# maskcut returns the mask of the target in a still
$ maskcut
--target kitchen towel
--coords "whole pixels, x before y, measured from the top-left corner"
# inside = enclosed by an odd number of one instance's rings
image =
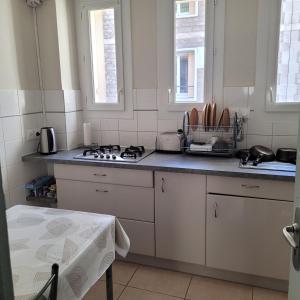
[[[91,138],[92,134],[91,127],[91,123],[83,123],[83,130],[84,142],[84,146],[90,146],[92,143]]]

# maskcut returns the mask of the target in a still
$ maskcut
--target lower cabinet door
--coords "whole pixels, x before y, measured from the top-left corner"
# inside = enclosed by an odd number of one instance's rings
[[[157,257],[183,262],[205,265],[205,214],[206,210],[205,206],[206,196],[206,180],[205,176],[193,174],[186,174],[162,172],[155,172],[155,202],[156,244],[156,253]]]
[[[206,245],[206,263],[208,267],[273,278],[285,280],[288,279],[290,249],[283,237],[282,232],[283,227],[291,223],[293,207],[292,202],[268,200],[218,195],[208,195],[207,202],[207,222]]]
[[[151,256],[155,256],[155,242],[154,223],[143,222],[123,219],[119,219],[119,220],[127,234],[130,240],[130,253],[138,254],[142,255]]]

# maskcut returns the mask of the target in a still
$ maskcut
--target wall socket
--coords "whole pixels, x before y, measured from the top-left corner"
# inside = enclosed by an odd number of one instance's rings
[[[36,135],[36,133],[40,131],[40,129],[28,129],[26,133],[26,140],[29,141],[34,140],[38,138]]]

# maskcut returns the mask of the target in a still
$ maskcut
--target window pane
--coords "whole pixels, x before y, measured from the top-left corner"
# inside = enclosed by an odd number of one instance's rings
[[[204,61],[205,45],[205,0],[199,0],[181,1],[177,0],[176,3],[175,14],[176,18],[175,27],[176,58],[175,62],[176,92],[176,102],[204,102],[204,73],[205,65]],[[187,12],[189,16],[183,17]]]
[[[280,29],[278,61],[277,82],[277,89],[276,102],[300,102],[300,0],[282,0]]]
[[[116,49],[115,27],[114,10],[113,8],[109,9],[106,9],[90,11],[91,41],[93,75],[94,95],[95,103],[118,103],[117,80],[117,72]]]

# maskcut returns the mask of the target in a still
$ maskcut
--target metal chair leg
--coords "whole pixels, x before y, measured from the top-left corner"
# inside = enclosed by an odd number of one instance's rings
[[[112,269],[112,265],[107,269],[106,274],[106,290],[107,300],[113,300],[113,280]]]
[[[56,300],[57,298],[58,281],[59,265],[57,264],[53,264],[52,269],[52,277],[54,274],[54,278],[51,284],[50,292],[49,295],[49,299],[52,300]]]

